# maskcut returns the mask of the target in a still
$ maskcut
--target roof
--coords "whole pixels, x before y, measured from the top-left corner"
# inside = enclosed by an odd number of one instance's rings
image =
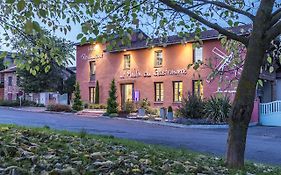
[[[191,33],[189,37],[184,39],[183,37],[179,37],[178,35],[174,35],[168,36],[168,37],[165,42],[161,42],[161,38],[156,38],[151,41],[152,42],[147,43],[147,38],[149,38],[144,32],[140,30],[137,30],[134,32],[138,33],[142,33],[146,36],[142,39],[140,39],[132,40],[130,45],[128,46],[118,46],[120,47],[110,51],[108,52],[117,52],[125,50],[134,50],[148,48],[152,46],[161,46],[177,44],[183,43],[183,39],[184,41],[185,42],[194,42],[194,39],[195,33]],[[243,25],[235,27],[231,27],[225,28],[228,30],[238,35],[249,35],[252,29],[252,24],[246,24],[248,25]],[[218,31],[217,31],[213,29],[212,30],[208,30],[201,32],[200,39],[204,41],[205,40],[207,40],[218,39],[219,35],[220,35]],[[77,46],[81,45],[79,44],[81,43],[76,43]],[[88,44],[90,43],[85,43]]]
[[[9,73],[16,72],[16,66],[11,66],[13,67],[10,67],[1,71],[0,72],[1,73]]]
[[[191,33],[189,37],[184,39],[183,37],[180,37],[177,35],[168,36],[167,40],[165,42],[161,42],[161,39],[159,38],[154,39],[152,42],[148,43],[147,42],[146,40],[139,40],[135,42],[131,42],[131,45],[129,46],[123,46],[118,48],[118,49],[110,51],[111,52],[116,52],[126,50],[134,50],[148,48],[152,46],[161,46],[177,44],[183,43],[183,41],[186,42],[194,42],[194,39],[195,33]],[[252,25],[250,24],[246,25],[242,25],[237,27],[230,27],[225,29],[229,30],[238,35],[249,35],[252,29]],[[212,30],[208,30],[201,32],[200,37],[201,40],[205,41],[207,40],[218,39],[219,35],[220,35],[219,32],[213,29]]]
[[[71,70],[73,72],[77,71],[76,70],[76,66],[70,66],[72,67],[67,67],[67,69]]]
[[[76,67],[66,67],[65,70],[69,72],[71,74],[75,74],[76,70]]]

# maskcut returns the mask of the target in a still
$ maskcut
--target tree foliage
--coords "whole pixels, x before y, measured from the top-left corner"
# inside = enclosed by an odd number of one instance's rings
[[[243,71],[240,77],[235,98],[230,116],[230,126],[228,143],[227,164],[231,167],[242,167],[244,164],[244,155],[247,131],[253,106],[253,101],[255,97],[255,90],[261,68],[265,61],[272,62],[273,57],[269,57],[269,52],[271,43],[281,32],[281,14],[280,1],[274,0],[249,1],[241,0],[237,1],[189,0],[123,0],[119,1],[111,0],[100,1],[87,0],[61,1],[56,0],[44,1],[24,1],[6,0],[1,3],[0,24],[5,32],[6,45],[9,45],[10,37],[10,33],[23,35],[28,37],[28,34],[41,31],[40,23],[46,25],[53,30],[59,30],[65,33],[72,29],[70,24],[77,23],[81,23],[82,31],[76,38],[83,44],[87,42],[95,42],[105,43],[110,42],[106,48],[110,50],[120,44],[125,45],[130,43],[134,29],[141,28],[151,32],[147,40],[148,46],[154,38],[158,37],[163,46],[167,45],[168,35],[172,33],[179,35],[182,39],[183,44],[192,36],[195,40],[200,40],[200,33],[208,28],[214,29],[228,38],[239,42],[243,44],[247,50],[243,67]],[[241,17],[247,18],[253,24],[252,30],[248,31],[238,31],[234,32],[223,27],[226,26],[234,27],[244,23]],[[40,60],[46,58],[46,51],[44,51]],[[28,70],[28,62],[19,62],[24,65]],[[29,49],[31,53],[38,53],[37,49],[33,50]],[[143,38],[142,33],[138,37]],[[271,66],[270,72],[274,69]]]
[[[20,35],[15,35],[11,44],[13,49],[18,53],[15,58],[17,63],[29,63],[27,64],[17,64],[17,74],[19,77],[19,86],[22,87],[25,92],[36,92],[53,91],[57,91],[61,92],[63,89],[64,82],[67,63],[67,59],[72,55],[73,49],[72,44],[64,39],[52,35],[46,30],[41,33],[33,33],[29,35],[29,40],[34,41],[31,43],[29,43],[26,38]],[[37,52],[30,52],[30,48],[32,50],[37,50]],[[47,51],[45,55],[45,51]]]
[[[62,93],[72,94],[74,91],[75,90],[76,76],[75,74],[72,74],[70,77],[65,80],[64,81],[63,85],[63,89]]]

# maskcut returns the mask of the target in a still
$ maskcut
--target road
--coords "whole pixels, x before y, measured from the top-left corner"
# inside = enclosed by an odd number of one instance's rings
[[[5,108],[0,108],[0,123],[5,124],[15,124],[19,125],[41,127],[46,125],[54,129],[74,131],[78,132],[84,129],[89,133],[97,134],[110,135],[121,138],[126,138],[152,144],[158,144],[178,148],[185,148],[196,151],[206,153],[222,156],[225,154],[226,149],[227,129],[202,129],[182,128],[178,128],[140,122],[116,119],[112,119],[103,117],[91,118],[72,115],[41,113],[19,111]],[[251,127],[249,130],[246,151],[246,159],[257,162],[275,165],[281,165],[281,152],[280,148],[281,142],[281,127],[259,127]]]

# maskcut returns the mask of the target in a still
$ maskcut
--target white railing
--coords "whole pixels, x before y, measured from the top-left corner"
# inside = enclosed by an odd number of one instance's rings
[[[274,102],[265,103],[261,103],[260,106],[260,114],[263,115],[267,114],[276,113],[280,112],[281,114],[281,101],[272,101]]]

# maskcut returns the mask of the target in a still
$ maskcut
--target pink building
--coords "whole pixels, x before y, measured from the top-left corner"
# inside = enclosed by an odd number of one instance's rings
[[[2,71],[0,71],[4,79],[4,99],[7,100],[17,100],[19,96],[20,87],[19,89],[18,84],[18,79],[16,73],[16,66],[12,66]]]
[[[105,46],[98,43],[94,44],[77,45],[76,59],[77,63],[77,79],[81,88],[81,94],[83,101],[93,103],[94,99],[96,81],[99,81],[100,99],[100,103],[105,104],[108,97],[108,93],[111,81],[115,79],[117,88],[118,102],[121,106],[128,100],[136,101],[147,98],[153,107],[166,107],[171,106],[175,107],[179,105],[183,97],[190,93],[195,93],[205,98],[221,93],[227,94],[233,98],[236,86],[230,86],[225,89],[220,86],[217,79],[210,82],[206,78],[212,73],[211,69],[201,67],[196,71],[192,68],[188,68],[189,64],[200,61],[207,63],[211,58],[219,58],[215,51],[225,54],[218,38],[218,32],[211,30],[202,32],[201,37],[203,44],[198,48],[193,47],[193,40],[191,39],[184,43],[178,36],[170,36],[167,42],[163,45],[156,39],[153,44],[148,46],[145,40],[147,36],[138,29],[133,36],[131,46],[125,47],[121,47],[121,49],[110,51],[106,51]],[[251,26],[244,26],[231,29],[235,32],[242,34],[250,30]],[[144,37],[141,39],[137,38],[141,32]],[[221,58],[215,63],[219,63]]]

